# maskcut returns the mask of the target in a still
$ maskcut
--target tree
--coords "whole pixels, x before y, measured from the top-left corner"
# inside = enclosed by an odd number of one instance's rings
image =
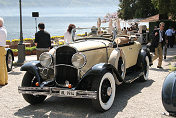
[[[156,9],[152,3],[152,1],[150,0],[120,0],[120,2],[119,7],[122,8],[118,11],[119,13],[119,17],[126,20],[128,19],[137,18],[145,18],[151,16],[152,16],[158,13],[157,9]]]
[[[138,0],[136,3],[135,18],[145,18],[151,16],[152,16],[158,13],[158,10],[153,6],[155,5],[153,5],[151,0]]]
[[[171,0],[170,10],[170,14],[169,15],[173,18],[171,19],[176,20],[176,0]]]
[[[155,9],[156,7],[159,11],[160,17],[160,19],[164,20],[162,19],[168,19],[168,18],[170,15],[172,19],[175,20],[176,20],[176,0],[152,0],[153,5],[154,3]]]
[[[119,7],[122,9],[118,10],[119,14],[119,17],[125,20],[134,18],[135,10],[134,12],[135,8],[135,4],[136,0],[120,0],[120,2]]]
[[[159,10],[159,0],[151,0],[153,5],[154,5],[155,8]]]
[[[162,20],[168,19],[168,17],[170,10],[170,0],[159,0],[159,19]]]
[[[173,20],[176,20],[176,0],[120,0],[120,4],[119,5],[121,9],[119,11],[119,17],[126,20],[128,19],[137,18],[144,18],[155,15],[159,13],[159,19],[162,20],[167,20],[170,15]]]

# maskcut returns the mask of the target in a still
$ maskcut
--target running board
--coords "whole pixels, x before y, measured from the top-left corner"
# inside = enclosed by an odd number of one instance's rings
[[[125,80],[124,78],[125,83],[131,83],[140,77],[145,73],[143,72],[139,71],[134,73],[128,73],[130,74],[126,75]]]

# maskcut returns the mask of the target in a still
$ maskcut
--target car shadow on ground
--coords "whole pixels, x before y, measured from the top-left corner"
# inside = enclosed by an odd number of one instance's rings
[[[23,73],[21,72],[12,71],[7,73],[10,75],[19,75]]]
[[[169,72],[169,69],[157,68],[150,68],[150,70],[157,71]]]
[[[25,107],[18,110],[14,115],[18,117],[32,117],[36,118],[40,117],[45,118],[45,117],[56,118],[63,118],[67,117],[72,118],[105,118],[109,117],[110,118],[114,117],[125,108],[127,104],[129,99],[138,94],[142,92],[140,91],[144,88],[151,86],[154,81],[152,80],[148,80],[148,81],[141,83],[143,82],[134,82],[130,84],[124,84],[117,87],[116,95],[113,106],[112,107],[109,111],[103,113],[99,112],[98,112],[92,107],[91,100],[85,99],[79,99],[65,98],[53,97],[49,97],[43,104],[39,104],[34,106],[33,105],[29,105]]]

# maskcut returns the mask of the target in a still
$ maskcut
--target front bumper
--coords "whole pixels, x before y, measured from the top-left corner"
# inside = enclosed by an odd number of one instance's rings
[[[20,93],[24,94],[39,95],[48,95],[62,97],[80,98],[95,99],[97,99],[97,93],[96,91],[92,91],[76,90],[68,89],[64,88],[52,87],[42,87],[44,88],[38,87],[18,87],[19,94]]]

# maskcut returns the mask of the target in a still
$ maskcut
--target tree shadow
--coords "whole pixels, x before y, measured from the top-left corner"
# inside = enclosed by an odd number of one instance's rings
[[[91,100],[85,99],[81,99],[63,98],[53,97],[49,97],[44,103],[33,106],[34,105],[29,105],[23,108],[18,110],[14,115],[18,117],[31,117],[36,118],[40,117],[45,118],[45,117],[56,118],[67,118],[65,117],[74,118],[99,118],[105,118],[109,117],[110,118],[114,117],[125,108],[127,104],[129,99],[134,96],[140,93],[143,88],[151,86],[154,81],[153,80],[149,80],[147,81],[142,83],[140,82],[134,82],[130,84],[123,84],[117,87],[116,96],[114,102],[114,103],[111,109],[107,111],[102,113],[100,112],[98,112],[92,107]]]

